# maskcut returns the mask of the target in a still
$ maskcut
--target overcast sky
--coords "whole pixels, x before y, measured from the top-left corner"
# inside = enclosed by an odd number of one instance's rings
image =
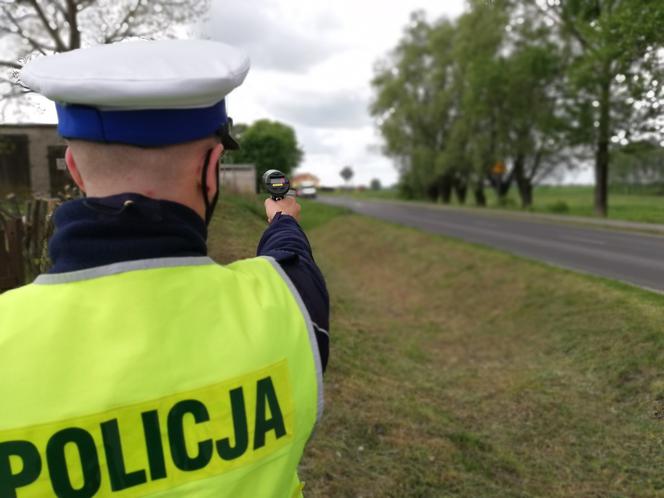
[[[372,178],[380,178],[384,186],[396,183],[397,174],[390,159],[383,157],[380,151],[380,138],[368,113],[368,107],[372,94],[370,83],[375,62],[386,55],[398,42],[411,12],[418,9],[426,10],[431,20],[443,16],[456,17],[464,10],[464,0],[337,0],[330,2],[303,0],[214,0],[211,21],[203,30],[209,37],[241,47],[248,52],[252,61],[252,68],[244,85],[232,93],[228,99],[229,114],[238,122],[248,123],[263,118],[276,119],[294,127],[305,154],[299,171],[315,173],[327,186],[344,183],[338,173],[344,165],[351,165],[355,171],[354,184],[368,184]]]
[[[210,21],[205,25],[183,30],[183,36],[211,38],[240,47],[248,53],[252,61],[252,68],[243,86],[234,91],[227,99],[229,113],[237,123],[249,123],[264,118],[282,121],[294,127],[300,144],[304,151],[304,160],[298,171],[315,173],[327,185],[338,185],[344,183],[338,172],[347,164],[355,170],[354,185],[368,184],[373,178],[379,178],[384,186],[395,184],[398,178],[392,160],[381,154],[381,139],[367,110],[372,97],[371,81],[375,63],[396,46],[413,10],[424,10],[431,21],[441,17],[455,18],[463,12],[466,0],[336,0],[332,3],[307,0],[213,0]],[[43,99],[35,98],[39,111],[30,113],[31,120],[39,122],[56,122],[53,104]],[[588,168],[565,174],[565,182],[591,183],[591,173]]]

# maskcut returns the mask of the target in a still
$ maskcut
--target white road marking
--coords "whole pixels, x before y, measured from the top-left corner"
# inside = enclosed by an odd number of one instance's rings
[[[497,224],[495,223],[482,220],[473,220],[472,223],[477,226],[485,227],[490,228],[496,228]]]
[[[558,235],[563,239],[584,243],[590,244],[601,245],[606,245],[606,242],[587,238],[572,236],[566,235],[562,234],[564,235]]]

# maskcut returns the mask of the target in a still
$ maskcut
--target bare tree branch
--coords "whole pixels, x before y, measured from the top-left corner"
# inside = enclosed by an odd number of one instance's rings
[[[67,16],[67,12],[65,8],[59,1],[55,0],[49,0],[49,3],[55,6],[58,11],[64,16],[66,17]]]
[[[140,0],[0,0],[0,37],[10,49],[0,60],[0,74],[9,77],[9,72],[22,69],[20,58],[36,53],[45,54],[67,51],[86,45],[104,42],[114,42],[131,37],[158,37],[170,35],[173,27],[204,15],[209,0],[166,0],[162,1]],[[25,93],[15,82],[11,89],[6,88],[9,81],[1,79],[0,99],[4,105],[7,98],[15,99]]]
[[[142,0],[137,0],[135,5],[127,11],[121,21],[117,23],[117,29],[109,35],[105,36],[104,43],[108,43],[131,36],[130,33],[131,28],[128,24],[129,19],[137,13],[139,8],[142,4]],[[126,29],[122,27],[127,26]]]
[[[7,67],[15,69],[21,69],[22,66],[18,63],[16,62],[0,60],[0,66],[5,67]]]
[[[27,12],[19,16],[14,16],[15,21],[19,23],[30,20],[37,20],[38,16],[33,13]]]
[[[78,26],[78,12],[75,0],[66,0],[67,8],[64,15],[69,25],[69,49],[72,50],[81,47],[81,41],[80,32]]]
[[[68,50],[61,38],[57,30],[52,27],[49,22],[43,10],[37,0],[26,0],[31,4],[35,10],[47,31],[56,44],[57,50],[63,52]]]
[[[5,28],[1,30],[5,32],[5,33],[18,36],[29,42],[32,47],[36,50],[45,55],[49,47],[47,47],[42,43],[32,37],[26,32],[21,24],[17,21],[13,15],[6,6],[2,6],[2,11],[7,18],[12,24],[15,28],[15,30],[10,30]]]
[[[76,4],[76,8],[79,13],[95,4],[95,0],[80,0],[73,2]]]

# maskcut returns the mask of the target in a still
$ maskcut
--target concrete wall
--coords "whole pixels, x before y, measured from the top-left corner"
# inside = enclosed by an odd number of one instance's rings
[[[7,125],[3,124],[0,127],[0,134],[15,135],[27,135],[29,143],[28,149],[29,153],[29,165],[16,165],[19,167],[30,167],[30,188],[34,194],[45,195],[49,195],[50,189],[49,160],[48,162],[48,146],[64,145],[64,142],[58,134],[56,125],[28,124]]]
[[[254,165],[238,164],[229,164],[227,165],[222,165],[220,171],[220,182],[222,191],[235,193],[252,194],[256,194],[256,170]]]

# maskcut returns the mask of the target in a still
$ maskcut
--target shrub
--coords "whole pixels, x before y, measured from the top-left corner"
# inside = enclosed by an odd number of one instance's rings
[[[554,213],[567,213],[571,210],[570,209],[568,205],[565,201],[556,201],[556,202],[547,206],[547,210]]]

